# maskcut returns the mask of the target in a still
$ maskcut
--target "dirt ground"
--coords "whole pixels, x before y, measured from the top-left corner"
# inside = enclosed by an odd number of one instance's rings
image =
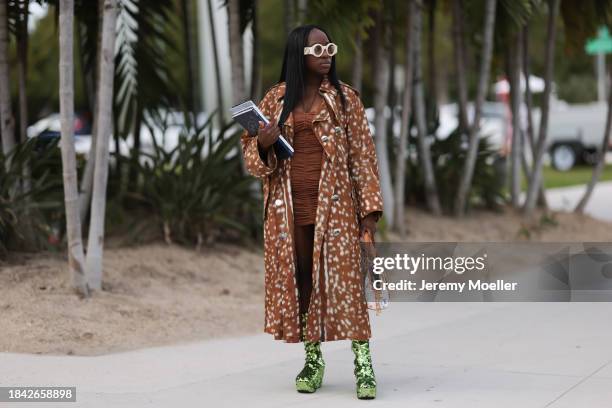
[[[79,299],[71,289],[66,267],[65,255],[52,253],[14,254],[9,263],[0,263],[0,351],[46,354],[96,355],[145,347],[193,341],[216,337],[258,333],[263,332],[264,277],[262,248],[248,249],[228,244],[221,244],[200,251],[159,243],[133,247],[116,248],[109,244],[105,251],[103,290],[86,299]],[[478,212],[462,220],[445,217],[434,217],[421,210],[411,209],[407,211],[408,235],[404,241],[513,241],[518,240],[551,241],[612,241],[612,225],[586,216],[562,213],[536,217],[533,222],[523,223],[521,215],[509,210],[502,213]],[[401,242],[396,234],[387,234],[386,240]]]

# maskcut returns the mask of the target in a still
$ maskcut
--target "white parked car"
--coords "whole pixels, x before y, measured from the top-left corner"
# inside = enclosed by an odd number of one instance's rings
[[[166,151],[170,151],[177,146],[180,135],[185,125],[183,112],[177,111],[166,111],[160,110],[159,113],[166,126],[155,124],[150,126],[145,123],[155,123],[149,113],[145,112],[144,119],[140,132],[140,151],[147,153],[154,153],[154,141]],[[54,113],[40,120],[28,127],[27,132],[29,138],[38,138],[43,141],[60,137],[61,126],[59,113]],[[91,152],[91,123],[85,115],[75,115],[75,150],[77,155],[87,158]],[[134,142],[132,134],[128,134],[126,138],[120,138],[119,145],[120,154],[128,156]],[[204,113],[199,113],[196,118],[199,125],[204,124],[207,119],[208,115]],[[111,134],[109,141],[109,151],[113,154],[116,150],[115,141]],[[239,126],[234,124],[229,132],[236,130]],[[204,151],[205,155],[210,144],[206,143]],[[145,156],[141,156],[141,162],[149,160]],[[213,137],[218,133],[218,129],[214,129]],[[231,152],[227,155],[235,154],[237,152]]]
[[[551,104],[547,142],[547,151],[550,155],[551,164],[556,170],[566,171],[580,163],[593,164],[596,156],[596,152],[600,149],[603,138],[607,113],[607,103],[599,102],[583,104],[569,104],[553,99]],[[539,124],[539,110],[538,109],[534,123]],[[612,150],[612,145],[607,147]]]
[[[505,104],[498,102],[487,102],[483,103],[480,125],[480,133],[481,137],[487,137],[493,148],[498,151],[502,152],[507,142],[507,135],[509,131],[506,108]],[[435,134],[436,138],[440,140],[446,139],[458,126],[458,104],[448,104],[440,105],[439,110],[439,124]],[[399,138],[401,127],[401,106],[396,106],[394,114],[393,134],[395,138]],[[375,115],[374,107],[366,108],[366,114],[372,133],[375,134],[375,127],[374,123]],[[467,108],[470,121],[473,116],[473,104],[469,103]],[[385,118],[390,119],[390,107],[385,107]],[[413,128],[413,135],[417,129]]]

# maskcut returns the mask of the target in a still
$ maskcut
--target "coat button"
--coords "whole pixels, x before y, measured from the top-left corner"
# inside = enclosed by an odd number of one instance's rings
[[[286,232],[282,232],[279,234],[279,238],[282,240],[286,239],[287,235],[287,233]]]
[[[332,200],[334,201],[338,201],[339,199],[339,195],[337,194],[333,194],[331,197]]]
[[[282,205],[282,200],[280,199],[276,199],[274,202],[275,207],[278,207]]]
[[[323,135],[321,138],[322,143],[323,142],[326,142],[328,140],[328,136],[327,135]]]
[[[340,229],[338,228],[334,229],[332,232],[333,236],[338,236],[340,233]]]
[[[342,130],[341,127],[337,126],[335,127],[335,131],[337,134],[342,132],[340,131]]]

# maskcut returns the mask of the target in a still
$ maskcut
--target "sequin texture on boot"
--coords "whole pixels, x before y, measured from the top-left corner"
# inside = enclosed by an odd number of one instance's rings
[[[352,340],[351,347],[355,356],[354,363],[354,372],[356,380],[356,387],[357,397],[360,399],[374,399],[376,396],[376,383],[374,371],[372,365],[369,344],[369,340]]]
[[[321,387],[325,366],[321,350],[321,344],[319,340],[315,342],[304,340],[305,355],[305,363],[304,367],[296,377],[296,388],[298,392],[308,393],[312,393]],[[305,313],[302,317],[302,327],[304,333],[305,327],[307,315]]]

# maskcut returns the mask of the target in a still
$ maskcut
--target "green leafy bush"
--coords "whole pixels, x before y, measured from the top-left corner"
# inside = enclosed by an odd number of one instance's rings
[[[468,203],[468,208],[474,206],[481,206],[491,209],[496,209],[505,198],[505,166],[504,159],[498,156],[497,152],[493,149],[487,137],[482,137],[479,142],[478,151]],[[466,148],[462,144],[461,135],[457,129],[450,136],[443,140],[436,139],[431,145],[432,160],[440,201],[445,212],[451,213],[463,170],[466,153]],[[410,163],[406,189],[407,200],[415,201],[420,204],[425,202],[424,180],[420,164],[416,161]],[[411,149],[416,149],[416,140],[411,140]]]
[[[46,247],[46,240],[50,229],[48,221],[52,218],[60,218],[63,213],[62,202],[61,156],[57,146],[59,138],[50,142],[42,149],[35,138],[18,144],[7,157],[0,152],[0,255],[5,254],[9,249],[34,250]],[[26,178],[30,180],[29,189],[25,183]],[[29,172],[30,177],[24,177]]]
[[[129,192],[128,196],[134,198],[149,212],[155,213],[155,221],[166,242],[195,243],[208,243],[220,236],[236,234],[240,236],[251,232],[251,216],[260,212],[257,208],[258,203],[252,192],[253,179],[242,175],[239,144],[239,132],[228,133],[231,125],[226,125],[220,130],[213,129],[211,118],[199,127],[192,128],[182,127],[177,146],[168,152],[153,139],[153,152],[140,151],[137,167],[139,191]],[[169,128],[167,124],[162,124],[163,133],[168,132]],[[125,156],[119,160],[130,161],[131,157]]]

